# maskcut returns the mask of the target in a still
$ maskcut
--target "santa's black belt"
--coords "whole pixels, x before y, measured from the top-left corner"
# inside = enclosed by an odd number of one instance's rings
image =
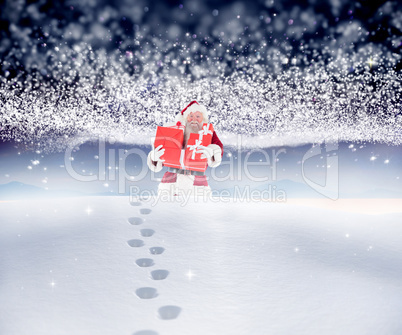
[[[177,173],[186,175],[190,175],[201,176],[205,175],[205,172],[199,171],[195,171],[180,169],[176,168],[168,167],[168,171],[173,173]]]

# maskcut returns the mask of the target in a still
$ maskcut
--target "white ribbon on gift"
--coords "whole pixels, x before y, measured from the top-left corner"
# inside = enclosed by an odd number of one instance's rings
[[[212,130],[208,129],[209,128],[209,124],[207,124],[203,126],[202,131],[201,129],[198,133],[200,134],[200,139],[202,139],[202,136],[205,135],[211,134],[211,135],[213,134]]]
[[[185,154],[185,150],[183,149],[181,150],[180,159],[180,163],[181,169],[185,170],[183,169],[185,169],[184,160]]]
[[[193,160],[195,159],[195,155],[196,151],[202,143],[202,140],[198,139],[198,141],[197,139],[194,145],[188,145],[189,150],[192,151],[191,159]]]

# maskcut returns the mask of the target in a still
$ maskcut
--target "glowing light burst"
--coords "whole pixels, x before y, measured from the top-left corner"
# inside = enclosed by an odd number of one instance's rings
[[[192,279],[195,275],[192,271],[190,268],[186,274],[186,276],[189,280],[190,282]]]
[[[88,216],[94,211],[88,206],[86,210],[84,211],[86,212]]]
[[[51,287],[52,291],[53,291],[56,285],[56,284],[53,279],[49,284]]]
[[[373,59],[370,57],[370,59],[366,62],[370,65],[369,66],[371,70],[374,63]]]

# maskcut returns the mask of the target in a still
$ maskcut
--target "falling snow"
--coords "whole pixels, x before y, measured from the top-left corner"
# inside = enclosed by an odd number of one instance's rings
[[[0,139],[17,141],[49,151],[63,150],[67,146],[107,136],[121,142],[136,144],[149,144],[157,126],[170,121],[190,101],[197,98],[211,113],[210,121],[228,143],[234,143],[238,134],[242,135],[243,147],[287,145],[334,140],[378,142],[392,144],[402,144],[401,75],[397,69],[401,61],[397,36],[391,35],[381,43],[375,43],[376,31],[370,31],[370,26],[355,17],[357,11],[341,1],[328,2],[333,15],[344,15],[343,19],[327,17],[311,6],[304,10],[296,6],[287,9],[273,2],[248,8],[242,1],[209,10],[202,1],[168,10],[175,22],[154,21],[164,15],[164,4],[157,2],[155,13],[150,6],[139,5],[96,8],[93,3],[84,1],[80,6],[67,6],[64,10],[81,19],[67,21],[60,27],[33,4],[24,9],[10,4],[3,11],[10,14],[10,35],[17,45],[7,44],[7,39],[0,41],[0,52],[5,55],[0,72]],[[402,25],[394,4],[388,3],[375,12],[376,16],[387,15],[390,27],[396,29]],[[42,28],[24,27],[18,24],[18,15],[27,15]],[[33,40],[30,36],[35,32],[40,37]],[[191,22],[195,29],[185,28]]]

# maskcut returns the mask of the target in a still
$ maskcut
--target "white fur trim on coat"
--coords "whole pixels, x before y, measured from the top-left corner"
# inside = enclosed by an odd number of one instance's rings
[[[161,161],[153,162],[150,156],[152,151],[148,154],[147,160],[147,164],[150,170],[154,172],[158,172],[162,170],[163,166],[163,163]],[[154,164],[155,162],[156,164],[156,165]]]
[[[213,150],[213,160],[211,159],[208,160],[208,165],[211,167],[216,167],[220,165],[222,160],[222,152],[221,147],[215,144],[211,144],[207,147]]]
[[[181,113],[177,114],[175,120],[176,122],[180,121],[184,126],[186,124],[187,116],[192,112],[194,113],[198,111],[202,113],[203,117],[203,123],[208,123],[209,118],[208,117],[208,113],[205,107],[206,106],[200,105],[195,103],[186,109],[182,116]]]

